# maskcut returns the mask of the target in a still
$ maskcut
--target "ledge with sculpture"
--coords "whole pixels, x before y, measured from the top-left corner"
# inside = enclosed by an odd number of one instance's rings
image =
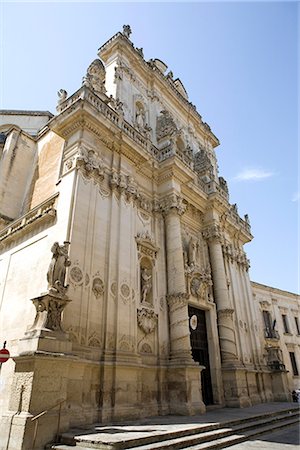
[[[68,256],[69,242],[65,241],[62,246],[56,241],[51,248],[52,257],[47,274],[48,290],[44,293],[37,297],[32,299],[32,302],[35,307],[36,311],[34,322],[27,330],[23,339],[19,340],[19,354],[38,351],[63,352],[70,351],[72,345],[62,326],[62,314],[67,304],[71,301],[67,295],[68,284],[65,286],[66,268],[70,266],[71,262]]]

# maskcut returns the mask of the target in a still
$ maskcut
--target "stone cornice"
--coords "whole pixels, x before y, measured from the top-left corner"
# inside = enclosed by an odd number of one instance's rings
[[[16,237],[27,232],[33,228],[36,227],[42,223],[49,221],[53,221],[55,219],[56,215],[55,203],[59,194],[57,193],[18,219],[11,223],[5,228],[1,231],[0,236],[0,248],[2,248],[13,239],[16,239]]]

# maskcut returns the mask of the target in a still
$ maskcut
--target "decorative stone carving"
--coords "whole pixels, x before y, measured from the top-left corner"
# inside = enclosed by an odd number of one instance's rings
[[[194,169],[198,174],[205,182],[208,182],[214,179],[214,170],[213,165],[207,153],[204,149],[200,149],[194,156]]]
[[[217,312],[218,318],[222,317],[223,318],[232,318],[234,311],[233,309],[228,308],[226,309],[218,310]]]
[[[136,237],[135,239],[137,244],[138,256],[140,260],[143,256],[151,257],[152,261],[156,259],[159,248],[155,245],[148,231],[144,231],[146,232],[139,232]]]
[[[223,237],[221,232],[220,227],[218,224],[213,224],[209,226],[202,231],[202,235],[205,240],[215,240],[219,242],[221,242],[222,238]]]
[[[128,335],[124,335],[122,336],[121,336],[118,342],[118,348],[123,351],[128,352],[133,352],[135,347],[135,340],[133,336]]]
[[[191,294],[200,299],[206,300],[208,296],[208,291],[209,289],[212,285],[211,274],[209,269],[208,268],[204,269],[204,268],[198,273],[194,275],[190,283],[190,288]]]
[[[93,280],[92,287],[92,291],[97,299],[101,297],[104,293],[104,284],[100,277],[95,277]]]
[[[66,271],[66,267],[70,266],[71,262],[68,255],[69,242],[65,241],[63,245],[61,245],[57,242],[54,243],[51,249],[53,255],[47,274],[48,287],[50,292],[61,295],[65,295],[68,286],[64,284],[65,282]]]
[[[115,282],[114,281],[111,285],[111,292],[115,297],[117,294],[117,283]]]
[[[183,198],[178,195],[174,193],[169,196],[165,198],[160,202],[159,207],[161,211],[163,214],[167,214],[171,212],[175,212],[181,215],[185,212],[186,208],[186,207],[183,203]]]
[[[73,281],[78,284],[82,282],[83,278],[83,274],[79,266],[73,266],[70,270],[70,276]]]
[[[38,336],[42,333],[52,331],[60,334],[64,332],[61,322],[61,316],[64,309],[67,304],[71,300],[64,296],[57,296],[57,294],[52,294],[54,293],[50,292],[38,297],[33,299],[32,301],[36,309],[36,314],[35,319],[33,325],[29,328],[25,334],[26,335],[31,337]]]
[[[174,136],[178,131],[177,127],[173,118],[170,113],[166,110],[162,110],[160,114],[157,118],[156,125],[156,133],[157,141],[159,141],[167,136]]]
[[[105,78],[105,68],[103,64],[99,59],[95,59],[90,65],[87,70],[87,72],[84,78],[83,79],[83,85],[88,87],[93,90],[95,94],[100,94],[100,96],[106,93],[105,84],[104,86]]]
[[[89,178],[92,176],[96,177],[99,181],[103,181],[104,177],[104,167],[102,159],[92,150],[85,147],[81,146],[78,152],[76,159],[76,166],[82,170],[85,176]]]
[[[173,293],[175,294],[171,294],[167,295],[167,301],[170,311],[173,312],[176,310],[181,308],[187,306],[187,303],[189,296],[187,293]]]
[[[95,331],[93,332],[92,332],[88,338],[88,346],[93,347],[98,347],[98,348],[102,346],[101,339],[101,338]]]
[[[248,271],[248,270],[250,266],[250,262],[246,254],[242,248],[234,248],[232,244],[227,242],[222,244],[222,248],[224,256],[232,262],[234,262],[234,261],[239,265]]]
[[[151,346],[147,343],[143,343],[143,345],[141,347],[140,351],[141,353],[152,354],[153,352]]]
[[[137,310],[137,317],[138,325],[142,330],[145,334],[149,334],[153,332],[156,329],[158,320],[158,315],[152,310],[144,308]]]
[[[128,298],[130,295],[130,290],[129,286],[125,283],[124,282],[121,286],[120,290],[123,297]]]
[[[139,55],[143,58],[144,58],[143,48],[137,48],[136,46],[136,50]]]
[[[129,38],[132,33],[132,31],[130,25],[123,25],[123,34],[126,38],[130,39]]]

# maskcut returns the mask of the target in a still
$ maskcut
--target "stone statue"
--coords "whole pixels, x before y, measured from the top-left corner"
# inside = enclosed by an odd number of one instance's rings
[[[53,255],[47,274],[48,287],[50,291],[63,295],[64,295],[66,291],[68,286],[65,286],[66,267],[70,266],[71,262],[68,256],[68,250],[69,242],[65,242],[61,246],[57,241],[52,245],[51,251]]]
[[[137,125],[140,130],[144,129],[145,125],[145,113],[144,109],[140,106],[141,107],[137,107],[136,115],[136,119],[135,120]]]
[[[67,97],[67,95],[68,95],[66,90],[62,89],[61,89],[57,92],[58,98],[58,105],[59,105],[65,101]]]
[[[123,34],[125,37],[129,39],[130,36],[132,32],[130,25],[123,25]]]
[[[191,238],[189,242],[188,254],[189,266],[194,266],[196,262],[197,243],[194,238]]]
[[[141,271],[141,286],[142,302],[145,302],[150,291],[152,287],[152,283],[151,280],[152,278],[151,273],[149,276],[146,268],[142,268]]]

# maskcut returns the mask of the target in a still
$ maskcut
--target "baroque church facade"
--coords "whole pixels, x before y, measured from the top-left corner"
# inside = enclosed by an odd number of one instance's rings
[[[81,87],[72,96],[60,89],[56,115],[46,112],[2,111],[0,126],[0,245],[1,339],[6,341],[12,358],[1,368],[1,449],[30,450],[34,431],[32,416],[60,404],[60,428],[66,430],[73,426],[166,414],[191,415],[205,413],[207,405],[243,407],[266,401],[286,401],[290,399],[289,390],[296,387],[283,360],[285,356],[272,322],[267,337],[262,312],[274,308],[274,296],[284,297],[286,293],[275,292],[264,298],[266,287],[251,284],[248,273],[249,263],[243,246],[252,240],[248,216],[240,218],[236,205],[230,205],[227,182],[219,176],[215,151],[220,142],[189,100],[184,86],[159,59],[145,61],[142,49],[135,48],[130,39],[130,26],[124,26],[123,31],[116,34],[99,49],[99,57],[88,68]],[[57,428],[57,409],[53,408],[40,422],[36,449],[55,438]],[[299,297],[291,293],[281,307],[299,316]],[[286,350],[300,358],[298,330]]]

